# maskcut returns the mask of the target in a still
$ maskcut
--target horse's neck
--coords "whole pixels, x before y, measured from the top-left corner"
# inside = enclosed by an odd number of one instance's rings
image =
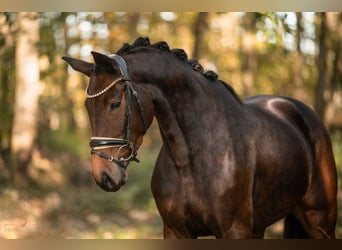
[[[239,110],[239,103],[227,89],[218,81],[208,81],[201,73],[192,71],[187,67],[186,63],[181,61],[174,56],[161,53],[147,54],[141,53],[128,55],[127,58],[129,67],[137,81],[147,83],[154,100],[155,115],[158,121],[164,142],[169,149],[175,162],[177,168],[182,169],[189,165],[189,159],[195,155],[189,155],[200,151],[199,147],[208,147],[208,140],[219,140],[223,132],[226,136],[229,131],[224,131],[230,118],[236,120],[235,117]],[[204,145],[195,145],[199,142]]]
[[[173,89],[169,86],[170,90],[165,91],[165,86],[160,86],[157,84],[150,85],[154,101],[155,114],[162,134],[164,144],[168,147],[180,176],[189,171],[190,159],[196,158],[196,152],[208,146],[208,144],[218,140],[222,134],[229,134],[225,131],[227,122],[227,109],[233,109],[238,103],[230,93],[223,86],[215,85],[220,83],[205,83],[206,85],[202,85],[196,82],[187,84],[185,80],[183,88],[178,87]],[[222,98],[215,95],[221,91],[227,92],[227,100],[223,103]],[[213,86],[207,85],[213,84]]]
[[[151,87],[154,89],[152,90],[154,97],[154,104],[155,116],[158,122],[159,127],[162,134],[163,143],[168,147],[171,153],[175,163],[177,169],[180,170],[186,168],[189,164],[189,150],[182,130],[180,127],[179,122],[168,100],[162,92],[161,90],[155,87]]]

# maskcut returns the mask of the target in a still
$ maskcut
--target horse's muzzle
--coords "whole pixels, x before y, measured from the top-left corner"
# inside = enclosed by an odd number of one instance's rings
[[[105,171],[102,172],[101,176],[100,181],[96,180],[97,185],[104,190],[108,192],[115,192],[117,191],[125,184],[127,179],[126,176],[125,170],[121,168],[119,168],[120,172],[120,178],[114,178],[109,172]]]

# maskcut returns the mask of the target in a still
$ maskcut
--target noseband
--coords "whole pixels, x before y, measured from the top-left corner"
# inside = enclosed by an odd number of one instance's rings
[[[131,117],[132,95],[134,96],[138,106],[142,119],[144,127],[144,133],[147,130],[145,118],[142,104],[137,92],[133,87],[130,77],[127,70],[127,66],[125,60],[120,56],[115,54],[110,56],[119,66],[122,76],[115,80],[110,84],[102,90],[94,94],[89,94],[88,87],[86,91],[86,97],[92,99],[97,97],[103,94],[113,87],[117,82],[124,81],[126,93],[126,123],[124,134],[124,138],[98,137],[91,137],[89,144],[91,150],[91,154],[95,154],[109,161],[116,163],[121,169],[126,169],[124,162],[128,162],[132,161],[140,162],[136,157],[137,156],[137,152],[130,138],[131,134]],[[98,150],[114,147],[119,147],[118,151],[119,159],[114,159],[114,157],[107,154]],[[124,149],[128,149],[130,153],[128,157],[120,157],[120,152],[124,150]]]

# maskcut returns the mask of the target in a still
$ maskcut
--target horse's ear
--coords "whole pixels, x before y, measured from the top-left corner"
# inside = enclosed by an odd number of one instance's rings
[[[97,66],[98,66],[108,72],[112,73],[116,71],[117,69],[113,59],[112,59],[106,55],[96,52],[92,51],[91,53]]]
[[[73,58],[64,56],[64,57],[61,58],[64,59],[73,69],[82,73],[90,77],[90,72],[94,65],[93,63],[89,63],[85,61],[78,59]]]

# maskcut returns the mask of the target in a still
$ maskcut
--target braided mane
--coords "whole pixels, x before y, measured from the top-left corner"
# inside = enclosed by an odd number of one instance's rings
[[[151,44],[149,38],[147,37],[140,37],[136,39],[132,45],[126,43],[117,51],[117,55],[118,54],[130,53],[133,49],[140,47],[148,47],[157,49],[161,51],[162,52],[170,52],[176,56],[179,59],[191,65],[193,70],[196,71],[203,73],[207,78],[214,81],[218,78],[217,74],[212,71],[210,71],[204,72],[204,70],[201,64],[195,59],[188,59],[188,55],[186,53],[183,49],[170,49],[169,45],[164,41],[160,41],[153,44]]]
[[[134,41],[132,45],[125,43],[123,45],[117,52],[117,54],[123,54],[132,52],[135,48],[142,47],[147,47],[156,49],[162,52],[169,52],[173,54],[182,61],[187,62],[191,66],[193,70],[201,73],[209,80],[213,82],[217,80],[224,85],[225,88],[232,93],[233,97],[234,96],[240,103],[241,101],[240,97],[236,93],[233,88],[223,81],[218,79],[218,75],[212,70],[204,71],[203,66],[199,63],[197,59],[188,59],[187,53],[182,49],[170,49],[168,43],[164,41],[160,41],[153,44],[150,43],[150,39],[147,37],[139,37]]]

